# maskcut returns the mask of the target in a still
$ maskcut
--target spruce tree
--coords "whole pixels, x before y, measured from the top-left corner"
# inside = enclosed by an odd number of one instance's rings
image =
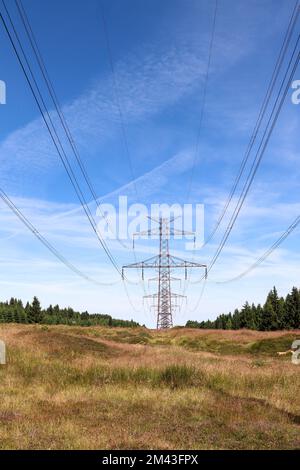
[[[266,331],[276,330],[278,325],[277,322],[277,316],[274,310],[273,304],[271,300],[267,299],[263,309],[263,315],[261,325],[261,330]]]
[[[235,309],[234,313],[232,317],[232,326],[234,330],[236,330],[240,328],[240,313],[238,309]]]
[[[291,293],[287,298],[286,303],[286,315],[288,323],[290,328],[295,329],[299,328],[300,326],[300,294],[299,290],[295,287],[293,287]]]
[[[263,309],[259,303],[256,308],[255,317],[255,321],[257,331],[262,329],[263,313]]]
[[[41,322],[43,317],[41,308],[40,303],[37,297],[35,296],[33,299],[33,301],[29,309],[29,319],[30,323],[39,323]]]
[[[240,328],[251,328],[253,324],[252,317],[252,311],[250,306],[248,302],[246,302],[242,308],[242,309],[240,313]]]

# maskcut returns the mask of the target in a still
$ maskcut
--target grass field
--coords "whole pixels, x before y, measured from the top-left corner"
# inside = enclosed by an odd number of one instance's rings
[[[276,352],[290,348],[292,341],[300,336],[300,331],[289,332],[215,331],[175,329],[165,332],[159,332],[143,329],[115,329],[96,327],[10,325],[0,325],[0,338],[6,342],[8,351],[8,364],[0,367],[0,449],[300,449],[300,367],[291,363],[290,356],[278,357]]]

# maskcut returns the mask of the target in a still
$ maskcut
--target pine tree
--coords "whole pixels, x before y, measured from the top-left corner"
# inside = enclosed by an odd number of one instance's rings
[[[25,314],[28,322],[30,322],[30,305],[28,301],[27,302],[25,306]]]
[[[299,329],[300,327],[300,290],[296,288],[294,288],[296,297],[295,296],[296,304],[295,314],[294,321],[294,327],[295,329]],[[292,293],[293,295],[293,292]]]
[[[255,317],[255,321],[257,331],[262,329],[263,313],[263,309],[259,303],[256,308]]]
[[[300,291],[295,287],[293,287],[291,293],[288,297],[286,303],[286,311],[290,328],[295,328],[293,329],[299,328],[300,324]]]
[[[237,330],[238,329],[240,328],[240,313],[238,309],[235,309],[232,319],[232,325],[233,329]]]
[[[253,324],[252,317],[252,311],[250,306],[248,302],[246,302],[242,308],[242,309],[240,313],[240,328],[251,328]]]
[[[285,310],[285,301],[283,297],[282,296],[279,300],[278,320],[278,328],[280,329],[284,329]]]
[[[231,312],[230,312],[227,317],[226,328],[227,330],[231,330],[233,328],[232,323],[232,316]]]
[[[277,322],[277,316],[274,310],[273,304],[271,300],[267,299],[263,309],[263,315],[261,325],[261,330],[266,331],[276,330],[278,325]]]
[[[272,290],[269,292],[264,308],[262,322],[262,329],[266,331],[275,330],[279,329],[281,324],[282,319],[280,317],[280,302],[276,288],[275,289],[275,285]]]
[[[43,317],[41,308],[40,303],[37,297],[35,296],[33,299],[33,301],[29,309],[29,319],[30,323],[39,323],[41,322]]]
[[[10,323],[14,322],[14,318],[12,308],[11,310],[10,306],[7,306],[7,308],[5,314],[5,321],[6,323]]]
[[[52,305],[50,304],[46,311],[48,315],[52,316],[54,312],[53,309]]]

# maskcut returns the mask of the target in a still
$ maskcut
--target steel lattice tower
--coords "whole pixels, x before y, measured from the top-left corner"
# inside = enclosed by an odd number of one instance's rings
[[[166,219],[160,219],[159,223],[160,241],[159,263],[158,274],[158,290],[157,313],[157,329],[161,328],[163,329],[173,327],[173,317],[172,313],[173,308],[171,294],[171,286],[169,262],[169,226]]]
[[[161,217],[157,220],[151,219],[158,223],[158,228],[134,234],[142,236],[147,235],[159,235],[159,254],[141,262],[123,266],[122,271],[124,278],[124,269],[133,268],[140,268],[142,271],[142,279],[144,279],[144,268],[155,269],[158,273],[158,277],[150,279],[158,282],[158,288],[157,293],[144,296],[144,298],[149,298],[153,300],[153,308],[155,309],[157,318],[157,329],[166,329],[173,327],[173,314],[176,309],[181,307],[177,300],[186,297],[180,294],[172,292],[171,287],[171,282],[180,279],[171,277],[171,270],[175,268],[185,268],[185,277],[187,280],[187,268],[205,268],[205,277],[207,269],[206,265],[192,262],[170,255],[169,250],[169,242],[171,235],[191,235],[191,232],[180,231],[170,228],[170,224],[174,219],[171,220]]]

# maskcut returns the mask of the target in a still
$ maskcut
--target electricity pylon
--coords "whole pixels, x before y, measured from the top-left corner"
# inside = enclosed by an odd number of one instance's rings
[[[143,298],[150,298],[154,301],[152,307],[155,309],[157,318],[157,329],[166,329],[173,327],[173,313],[175,309],[180,308],[179,299],[187,297],[180,294],[172,292],[171,287],[171,282],[180,279],[171,277],[171,270],[182,267],[185,271],[185,279],[187,279],[187,268],[205,268],[205,277],[207,274],[207,267],[206,265],[182,259],[178,257],[170,255],[169,250],[169,242],[170,236],[181,235],[191,235],[191,232],[181,231],[170,227],[171,222],[175,219],[169,219],[160,217],[158,220],[152,219],[159,224],[157,228],[137,233],[133,237],[137,235],[141,236],[150,235],[158,235],[159,239],[159,254],[143,261],[123,266],[122,273],[124,278],[124,270],[130,268],[141,269],[142,277],[144,281],[144,269],[155,269],[158,273],[158,277],[150,279],[158,282],[158,288],[157,293],[145,296]]]

